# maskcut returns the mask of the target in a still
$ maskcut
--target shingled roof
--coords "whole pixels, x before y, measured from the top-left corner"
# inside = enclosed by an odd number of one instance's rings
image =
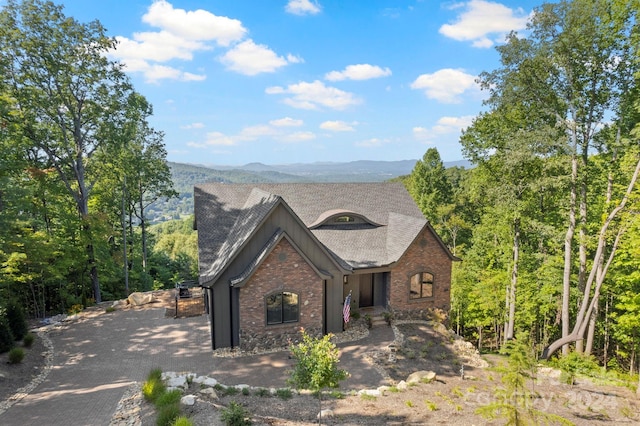
[[[207,281],[215,278],[251,236],[276,205],[283,202],[293,212],[335,259],[346,270],[386,266],[398,260],[411,243],[428,223],[419,209],[402,184],[397,183],[258,184],[236,184],[210,183],[196,185],[194,190],[196,223],[199,235],[199,256],[201,275]],[[352,227],[319,226],[323,220],[341,212],[358,215],[367,219],[367,224]]]

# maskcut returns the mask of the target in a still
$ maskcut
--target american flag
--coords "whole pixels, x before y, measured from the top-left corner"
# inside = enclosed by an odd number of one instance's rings
[[[343,314],[344,322],[348,323],[350,319],[350,311],[351,295],[351,291],[346,298],[344,304],[343,310]]]

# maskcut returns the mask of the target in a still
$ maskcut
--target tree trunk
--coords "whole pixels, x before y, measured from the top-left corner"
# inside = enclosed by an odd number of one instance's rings
[[[140,215],[139,219],[140,219],[141,234],[142,256],[142,269],[145,273],[147,270],[147,249],[146,230],[146,226],[145,219],[143,202],[142,195],[140,195],[139,203]]]
[[[588,320],[592,314],[596,301],[600,293],[601,288],[609,267],[612,262],[620,240],[625,230],[619,229],[607,260],[600,269],[599,265],[603,262],[601,258],[604,254],[609,226],[620,212],[624,209],[633,190],[640,174],[640,159],[636,164],[635,169],[625,193],[618,205],[611,211],[601,227],[598,239],[597,247],[591,271],[587,279],[582,301],[573,330],[568,336],[564,336],[549,345],[543,352],[542,358],[546,359],[559,349],[564,345],[575,341],[581,338],[584,334],[588,324]],[[595,282],[595,288],[593,296],[591,298],[591,287]]]
[[[122,227],[123,249],[123,269],[125,285],[125,296],[129,296],[129,279],[128,266],[127,243],[126,211],[125,205],[126,197],[126,174],[123,179],[122,194],[122,208],[121,217]]]
[[[519,252],[520,226],[520,222],[519,218],[514,218],[513,256],[513,263],[510,287],[508,296],[509,308],[507,327],[505,333],[505,341],[513,339],[514,335],[515,313],[516,295],[518,276]]]
[[[576,204],[576,187],[578,160],[574,154],[571,164],[572,168],[569,213],[569,223],[565,237],[564,248],[563,290],[562,295],[562,307],[561,311],[562,333],[562,338],[568,337],[570,328],[570,300],[571,278],[572,245],[575,231],[576,221],[576,216],[575,212]],[[563,345],[562,350],[563,355],[569,354],[569,345]]]
[[[595,333],[596,324],[599,310],[598,308],[599,298],[595,299],[595,303],[592,315],[590,316],[589,325],[587,333],[586,344],[584,351],[585,355],[591,355],[593,349],[593,345]]]
[[[583,292],[586,284],[587,256],[587,237],[586,233],[587,221],[587,165],[588,159],[587,144],[583,144],[580,167],[581,165],[582,176],[580,182],[579,217],[579,258],[578,287],[579,291]],[[576,343],[576,352],[581,353],[584,351],[584,334]]]

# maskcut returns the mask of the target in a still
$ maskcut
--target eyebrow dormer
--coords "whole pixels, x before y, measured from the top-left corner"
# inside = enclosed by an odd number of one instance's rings
[[[309,229],[353,229],[374,228],[382,225],[372,221],[363,215],[352,211],[337,209],[329,210],[321,214],[309,227]]]

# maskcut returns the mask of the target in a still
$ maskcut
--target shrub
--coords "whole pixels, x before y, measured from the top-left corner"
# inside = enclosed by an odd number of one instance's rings
[[[250,394],[250,392],[249,388],[245,388],[247,387],[243,388],[242,389],[242,395],[247,396],[251,395]]]
[[[110,306],[105,309],[105,313],[111,313],[116,311],[116,308],[112,306]]]
[[[8,323],[4,317],[0,316],[0,354],[9,351],[14,345],[14,337],[10,327]]]
[[[83,309],[83,305],[81,304],[75,304],[71,306],[68,311],[69,315],[74,315],[80,313]]]
[[[154,377],[144,382],[142,388],[142,392],[145,399],[146,400],[153,403],[166,391],[166,387],[163,381]]]
[[[157,416],[156,423],[159,426],[171,426],[181,414],[179,402],[173,404],[167,405],[160,408]]]
[[[259,388],[255,390],[255,394],[256,396],[265,397],[270,396],[270,392],[269,389],[263,388]]]
[[[165,406],[176,404],[180,402],[182,396],[182,392],[176,389],[166,392],[164,392],[158,396],[155,402],[155,406],[159,409]]]
[[[28,326],[25,317],[24,309],[19,304],[13,301],[8,304],[6,311],[7,320],[12,333],[15,340],[22,340],[28,331]]]
[[[23,349],[21,348],[14,348],[9,351],[9,363],[12,364],[16,364],[21,363],[24,358],[25,354]]]
[[[162,378],[162,370],[159,368],[153,368],[149,373],[147,377],[147,380],[161,380]]]
[[[276,390],[276,395],[282,399],[285,400],[292,398],[292,393],[291,389],[287,388],[281,388]]]
[[[173,426],[193,426],[193,422],[187,417],[185,416],[181,416],[177,418],[172,425]]]
[[[250,417],[250,413],[242,406],[232,401],[229,406],[221,410],[221,418],[227,426],[248,426],[252,424]]]
[[[26,334],[23,339],[23,343],[25,347],[30,348],[34,342],[35,340],[35,336],[34,334],[29,332],[29,333]]]

